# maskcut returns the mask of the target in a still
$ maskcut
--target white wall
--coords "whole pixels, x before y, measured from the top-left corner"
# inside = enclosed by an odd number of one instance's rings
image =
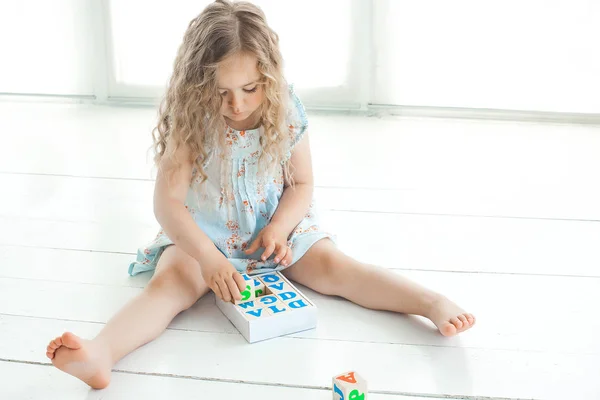
[[[596,0],[452,0],[305,0],[301,2],[256,0],[266,13],[269,22],[280,35],[288,80],[294,83],[306,105],[352,109],[378,105],[480,108],[578,113],[600,113],[600,47],[596,42],[600,35],[600,2]],[[95,95],[100,101],[133,98],[157,99],[166,87],[176,51],[189,21],[204,9],[209,0],[144,1],[140,0],[4,0],[0,5],[0,55],[0,92],[75,95]]]

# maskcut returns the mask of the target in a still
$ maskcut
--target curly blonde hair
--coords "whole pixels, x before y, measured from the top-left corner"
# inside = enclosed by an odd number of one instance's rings
[[[219,63],[236,54],[252,54],[258,59],[257,68],[261,76],[259,84],[263,85],[264,100],[260,108],[260,120],[263,130],[260,139],[262,153],[260,161],[267,170],[282,164],[284,176],[291,181],[290,171],[286,156],[291,140],[286,121],[288,98],[288,85],[283,76],[283,62],[279,47],[279,37],[267,24],[263,11],[255,5],[244,1],[233,3],[227,0],[218,0],[208,6],[190,22],[176,56],[172,75],[158,111],[158,125],[152,130],[155,165],[159,166],[162,159],[167,156],[172,162],[168,165],[179,166],[181,161],[174,157],[180,146],[187,146],[194,169],[193,180],[198,177],[202,183],[207,177],[204,167],[214,149],[219,145],[223,150],[225,134],[227,126],[220,112],[222,100],[217,87],[216,71]]]

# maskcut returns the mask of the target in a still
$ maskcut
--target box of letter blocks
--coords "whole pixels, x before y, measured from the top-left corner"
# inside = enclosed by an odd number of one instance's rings
[[[247,290],[242,293],[242,301],[232,303],[216,298],[216,305],[245,338],[250,343],[315,328],[317,323],[317,307],[281,274],[276,272],[251,277],[243,275],[247,283]]]

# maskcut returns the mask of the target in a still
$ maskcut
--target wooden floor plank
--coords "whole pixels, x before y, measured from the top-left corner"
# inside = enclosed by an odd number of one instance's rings
[[[389,343],[446,347],[477,348],[558,352],[600,355],[600,344],[597,339],[597,333],[600,329],[600,320],[591,317],[600,303],[600,279],[523,276],[514,275],[496,276],[434,272],[409,272],[404,275],[451,298],[478,318],[477,327],[455,338],[442,337],[431,322],[421,317],[409,317],[389,312],[368,310],[343,299],[322,295],[301,286],[301,290],[317,305],[319,312],[317,329],[292,335],[292,337],[359,342]],[[45,318],[104,323],[131,299],[141,292],[141,288],[20,279],[0,278],[0,313]],[[170,328],[209,332],[236,333],[235,329],[214,305],[214,297],[210,293],[189,310],[177,315]],[[545,323],[556,319],[556,315],[568,315],[569,321],[577,321],[576,333],[573,324]]]
[[[567,275],[576,276],[600,276],[600,254],[596,250],[596,244],[600,242],[600,223],[564,221],[529,221],[525,220],[403,215],[343,212],[322,213],[323,229],[333,233],[341,249],[350,255],[362,261],[391,268],[498,273]],[[159,228],[156,222],[149,219],[145,222],[130,222],[125,218],[118,221],[108,220],[100,222],[70,220],[36,219],[0,216],[0,223],[4,228],[0,233],[0,245],[6,245],[126,253],[132,254],[154,238]]]
[[[570,398],[591,399],[600,392],[600,384],[596,378],[600,370],[600,357],[596,355],[478,349],[442,348],[431,346],[411,346],[388,344],[309,340],[282,338],[250,345],[239,335],[169,330],[155,341],[126,356],[114,369],[139,373],[168,374],[206,379],[227,379],[248,382],[322,388],[331,387],[331,376],[341,371],[353,369],[361,372],[369,382],[371,392],[397,393],[419,395],[483,396],[507,398],[560,399]],[[86,337],[95,334],[100,326],[91,324],[5,316],[0,316],[3,339],[0,343],[0,359],[47,363],[44,353],[47,340],[62,330],[79,332]]]
[[[321,186],[411,189],[474,187],[505,188],[516,195],[528,188],[542,191],[556,187],[584,191],[595,179],[595,171],[600,170],[600,161],[597,156],[600,151],[600,125],[586,125],[458,119],[396,117],[377,118],[347,115],[325,115],[309,112],[311,140],[316,183]],[[0,103],[0,126],[11,138],[10,146],[0,147],[0,171],[56,173],[74,175],[145,179],[152,176],[151,131],[156,121],[155,108],[19,103]]]
[[[154,400],[175,399],[180,400],[204,398],[211,399],[244,399],[279,400],[284,398],[288,400],[331,400],[331,391],[322,389],[310,389],[225,382],[207,381],[177,377],[143,375],[120,372],[113,372],[110,386],[103,390],[92,390],[81,382],[51,366],[0,361],[0,375],[8,385],[0,387],[0,398],[12,400],[82,400],[126,400],[137,399]],[[421,397],[388,395],[384,394],[373,394],[368,396],[374,400],[425,400]]]

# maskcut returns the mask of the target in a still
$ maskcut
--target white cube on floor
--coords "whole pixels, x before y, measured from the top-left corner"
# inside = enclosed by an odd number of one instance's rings
[[[263,274],[253,277],[264,284],[276,284],[286,291],[271,291],[267,286],[265,290],[266,294],[238,304],[227,303],[216,297],[216,305],[245,338],[250,343],[315,328],[317,323],[317,307],[281,274],[277,272],[265,274],[266,280],[263,280]]]
[[[334,376],[332,380],[333,400],[367,400],[368,389],[366,380],[353,370],[348,372]]]

